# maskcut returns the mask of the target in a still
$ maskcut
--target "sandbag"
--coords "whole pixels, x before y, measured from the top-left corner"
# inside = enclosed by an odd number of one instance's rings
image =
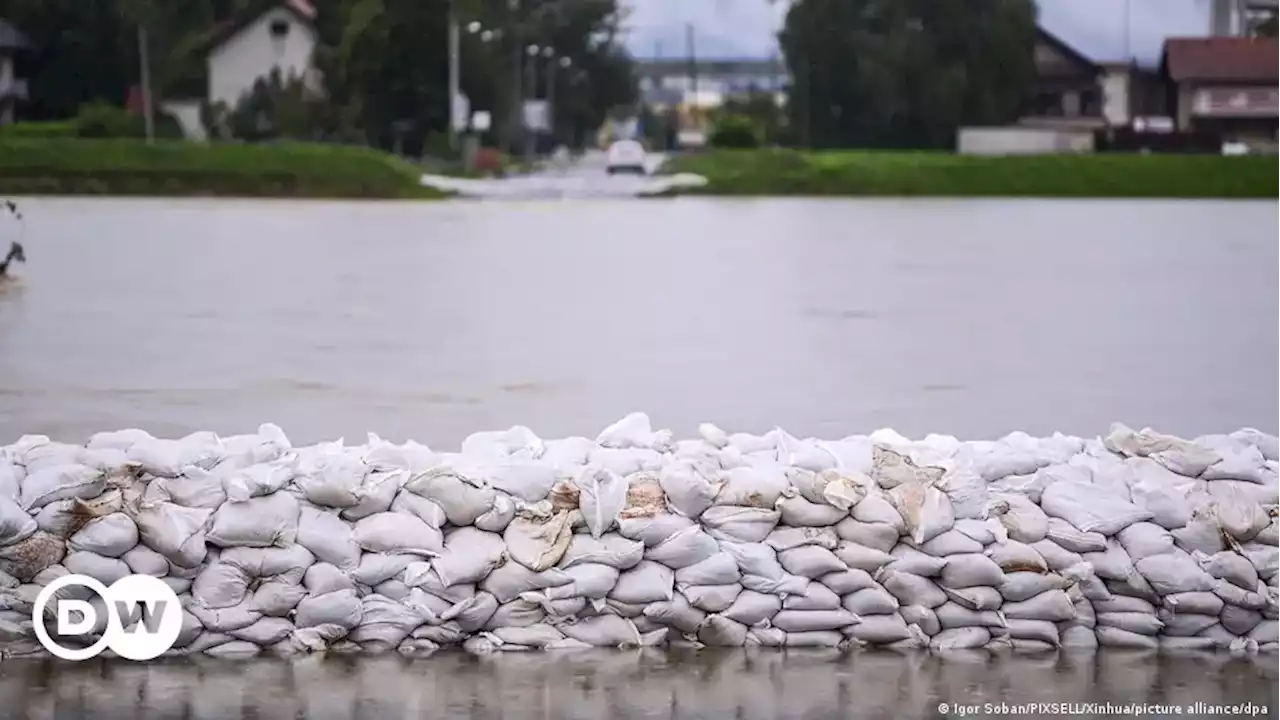
[[[1049,516],[1065,520],[1078,530],[1085,532],[1097,532],[1105,536],[1112,536],[1131,524],[1151,519],[1152,514],[1115,495],[1102,491],[1101,486],[1069,481],[1060,481],[1052,484],[1044,490],[1041,500],[1041,509]]]
[[[482,581],[498,566],[506,562],[507,552],[502,536],[473,528],[463,527],[449,530],[445,536],[440,555],[431,561],[432,565],[445,587],[465,583],[476,583]]]
[[[922,544],[951,529],[955,520],[951,504],[945,493],[936,487],[915,483],[898,485],[889,491],[889,498],[902,517],[906,532],[917,544]]]
[[[743,590],[734,600],[730,607],[721,613],[724,617],[747,626],[753,626],[772,617],[781,610],[782,602],[778,595],[760,593],[749,590]]]
[[[559,564],[575,538],[572,532],[572,520],[569,513],[562,512],[548,517],[518,517],[512,520],[504,530],[503,539],[511,559],[535,572],[541,572]],[[644,546],[639,544],[639,551],[635,551],[635,545],[628,545],[635,556],[634,562],[638,562]]]
[[[938,583],[945,587],[955,589],[982,586],[996,587],[1004,580],[1004,572],[998,564],[985,555],[975,553],[948,557]]]
[[[643,604],[671,600],[674,583],[674,572],[666,566],[656,562],[643,560],[619,575],[616,583],[608,596],[613,599],[626,603]]]
[[[834,526],[834,531],[840,540],[853,543],[886,553],[896,545],[899,539],[900,529],[897,525],[891,523],[871,522],[866,522],[850,517],[842,520]]]
[[[300,509],[298,501],[293,495],[285,492],[278,492],[262,497],[257,497],[241,502],[225,502],[213,513],[212,525],[205,537],[208,543],[221,547],[253,547],[286,546],[296,541]],[[165,552],[153,546],[158,551]]]
[[[763,542],[777,525],[780,515],[778,511],[759,508],[718,505],[708,509],[699,517],[699,521],[714,539],[735,542]]]
[[[819,582],[810,582],[801,592],[786,593],[783,602],[783,609],[796,610],[832,610],[841,608],[841,597],[836,592]]]

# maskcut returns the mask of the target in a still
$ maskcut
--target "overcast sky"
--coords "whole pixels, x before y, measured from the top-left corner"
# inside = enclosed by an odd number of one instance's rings
[[[697,56],[705,57],[766,57],[776,52],[776,33],[786,12],[786,0],[771,5],[767,0],[627,0],[632,8],[628,45],[635,57],[653,57],[656,51],[668,57],[686,54],[685,27],[690,22],[695,28]],[[1120,61],[1131,53],[1147,65],[1157,61],[1165,37],[1203,35],[1207,29],[1209,0],[1039,0],[1042,26],[1096,61]],[[1129,16],[1128,43],[1126,39],[1126,9]]]

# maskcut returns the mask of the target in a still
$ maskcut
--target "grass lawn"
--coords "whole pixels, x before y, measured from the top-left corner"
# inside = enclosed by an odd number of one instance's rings
[[[412,163],[392,155],[364,147],[300,143],[259,144],[193,143],[183,141],[99,140],[64,138],[0,137],[0,194],[203,196],[403,199],[444,197],[440,191],[420,186],[421,170]]]
[[[1160,155],[1110,154],[1021,156],[966,156],[942,152],[885,152],[865,151],[725,150],[672,157],[663,171],[696,173],[708,178],[708,185],[687,192],[711,195],[888,196],[950,196],[1172,198],[1278,198],[1277,160],[1275,156]]]

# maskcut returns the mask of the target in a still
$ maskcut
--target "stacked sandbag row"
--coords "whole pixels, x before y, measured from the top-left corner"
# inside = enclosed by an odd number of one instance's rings
[[[965,442],[937,435],[914,442],[887,430],[837,441],[797,440],[779,429],[758,437],[702,425],[699,439],[675,441],[637,412],[597,437],[543,441],[526,428],[471,435],[457,453],[437,453],[413,441],[399,446],[373,437],[357,448],[336,442],[295,449],[279,427],[263,425],[256,434],[222,438],[206,432],[168,441],[135,429],[97,434],[84,447],[28,435],[0,451],[0,644],[12,652],[35,648],[30,615],[39,588],[69,572],[110,583],[133,572],[164,578],[184,603],[184,627],[175,652],[216,654],[397,649],[409,653],[458,644],[475,651],[664,645],[839,647],[860,644],[900,647],[1049,649],[1064,646],[1275,651],[1277,644],[1277,440],[1253,430],[1189,441],[1116,425],[1105,439],[1011,435],[994,442]],[[68,588],[59,594],[102,602],[88,590]]]

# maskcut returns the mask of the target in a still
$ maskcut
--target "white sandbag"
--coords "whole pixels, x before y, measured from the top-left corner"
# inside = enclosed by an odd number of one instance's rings
[[[654,432],[651,427],[649,417],[644,412],[633,412],[604,429],[597,437],[596,443],[602,447],[623,449],[630,448],[656,449],[660,451],[670,450],[671,435],[670,431],[662,431]]]
[[[372,552],[434,556],[443,551],[442,533],[412,515],[390,512],[382,512],[366,517],[355,524],[352,534],[353,541],[363,549]],[[495,541],[500,541],[495,535]]]
[[[1249,633],[1249,638],[1260,644],[1273,643],[1280,641],[1280,622],[1271,618],[1270,620],[1264,620],[1255,626]]]
[[[984,548],[984,544],[957,530],[953,529],[939,535],[929,541],[918,546],[920,551],[936,558],[945,558],[951,555],[975,553],[981,553]]]
[[[1242,443],[1219,444],[1213,449],[1222,459],[1207,468],[1201,475],[1202,479],[1210,481],[1223,480],[1233,480],[1261,484],[1266,484],[1270,478],[1266,466],[1266,459],[1256,447]]]
[[[155,478],[148,483],[142,497],[142,503],[170,502],[184,507],[218,509],[227,499],[226,491],[220,477],[211,472],[193,466],[186,468],[179,476]]]
[[[894,596],[882,588],[869,588],[845,596],[842,601],[843,608],[854,614],[859,616],[882,615],[896,613],[901,605]]]
[[[154,577],[162,577],[168,573],[168,560],[162,555],[143,545],[136,545],[120,556],[134,574],[147,575]]]
[[[955,520],[950,501],[942,491],[935,487],[916,483],[900,484],[888,492],[889,498],[902,517],[905,525],[906,534],[912,538],[916,544],[922,544],[951,529]]]
[[[211,468],[222,458],[224,451],[222,444],[215,434],[207,432],[198,432],[178,440],[150,439],[143,439],[130,446],[127,452],[130,459],[139,463],[144,471],[157,477],[176,477],[187,467],[196,466],[206,470]]]
[[[254,592],[251,601],[251,606],[266,617],[286,617],[296,608],[298,603],[308,594],[306,588],[300,585],[277,581],[263,582]]]
[[[1129,612],[1107,613],[1097,614],[1097,628],[1100,632],[1102,628],[1114,628],[1141,635],[1154,636],[1158,634],[1163,624],[1154,613]]]
[[[1006,602],[1001,606],[1001,610],[1007,619],[1034,620],[1040,620],[1054,622],[1061,622],[1073,619],[1076,614],[1074,605],[1063,590],[1049,590],[1024,601],[1014,602]]]
[[[285,619],[276,617],[263,617],[247,627],[232,631],[228,631],[228,634],[240,641],[248,642],[259,647],[270,646],[285,640],[293,633],[295,629],[292,623]]]
[[[1047,538],[1066,550],[1077,553],[1100,552],[1105,551],[1107,546],[1106,537],[1100,533],[1081,531],[1065,520],[1058,518],[1050,518],[1048,523]]]
[[[844,610],[810,611],[784,610],[778,612],[772,619],[772,625],[786,632],[804,632],[826,630],[837,630],[859,622],[858,616]]]
[[[932,609],[943,629],[951,629],[965,627],[978,627],[1001,628],[1007,623],[1000,613],[992,610],[972,610],[954,602],[948,602]]]
[[[246,602],[230,607],[217,609],[206,607],[198,603],[193,603],[187,608],[201,623],[207,631],[219,633],[228,633],[249,627],[263,618],[262,614],[253,607],[251,603]]]
[[[714,424],[705,422],[699,424],[697,430],[701,438],[707,443],[716,448],[723,448],[729,445],[729,438],[727,433]]]
[[[300,507],[298,530],[296,542],[314,554],[318,561],[332,564],[340,568],[349,569],[354,568],[360,561],[361,549],[352,538],[352,527],[333,513],[305,504]]]
[[[349,572],[351,578],[361,585],[372,587],[399,576],[420,560],[420,556],[407,554],[396,554],[374,553],[363,553],[358,565]]]
[[[624,537],[642,542],[647,547],[653,547],[660,544],[682,529],[694,526],[694,521],[681,515],[665,513],[656,514],[650,517],[627,517],[624,509],[624,516],[619,518],[618,527],[618,533]]]
[[[1044,560],[1045,564],[1050,571],[1057,572],[1084,562],[1083,556],[1077,553],[1066,550],[1050,539],[1047,538],[1029,546]]]
[[[968,587],[970,588],[956,589],[941,587],[947,599],[969,610],[977,611],[997,610],[1002,606],[1004,599],[1000,591],[993,587],[979,586]]]
[[[627,504],[628,483],[624,478],[606,469],[591,466],[587,466],[580,471],[574,479],[574,484],[579,490],[579,502],[587,526],[593,537],[598,538],[613,527],[619,515]]]
[[[870,478],[857,473],[845,475],[831,469],[816,471],[796,467],[792,462],[792,467],[786,471],[789,484],[801,497],[810,503],[821,505],[829,505],[846,514],[865,497],[872,482]],[[831,457],[826,451],[820,451]]]
[[[8,496],[0,494],[0,546],[7,546],[15,544],[28,538],[38,530],[37,522],[16,502]]]
[[[609,533],[598,539],[586,534],[576,534],[572,535],[569,545],[559,565],[560,569],[567,569],[581,563],[598,563],[608,565],[619,570],[628,570],[647,558],[643,544],[635,541],[628,540],[616,534]]]
[[[1097,532],[1105,536],[1114,535],[1127,526],[1150,519],[1152,514],[1109,492],[1103,491],[1100,486],[1068,481],[1059,481],[1046,488],[1041,499],[1041,508],[1047,515],[1065,520],[1077,529],[1086,532]]]
[[[3,448],[0,448],[0,496],[16,502],[20,499],[21,484],[27,474],[24,467],[10,461],[5,455]]]
[[[847,511],[827,504],[813,503],[798,495],[785,496],[778,500],[776,507],[779,514],[779,519],[782,524],[794,527],[823,527],[835,525],[847,516]]]
[[[348,630],[359,625],[362,618],[362,602],[354,590],[341,590],[320,595],[311,595],[300,601],[294,619],[295,625],[300,629],[330,624],[339,626]]]
[[[997,586],[1004,580],[1004,573],[999,565],[990,558],[982,554],[965,554],[952,556],[947,559],[939,580],[942,586],[954,589],[960,589],[979,586]]]
[[[1174,539],[1169,532],[1160,526],[1149,522],[1142,522],[1131,525],[1118,533],[1116,537],[1125,551],[1135,563],[1147,557],[1175,552]]]
[[[731,584],[708,586],[678,586],[678,590],[689,602],[694,607],[709,613],[719,613],[728,609],[743,590],[743,586],[736,583]]]
[[[947,559],[932,556],[915,549],[909,545],[904,543],[894,548],[890,555],[894,559],[885,567],[892,570],[914,574],[926,577],[937,577],[947,563]]]
[[[915,604],[930,608],[935,608],[947,602],[947,595],[932,580],[907,573],[901,573],[890,571],[883,571],[874,578],[903,605],[910,604]]]
[[[811,582],[801,592],[786,594],[783,600],[783,609],[794,610],[833,610],[841,608],[841,597],[832,590],[818,582]]]
[[[1015,641],[1027,641],[1042,642],[1057,648],[1060,644],[1058,628],[1053,622],[1036,619],[1022,619],[1008,618],[1005,629],[1009,637]]]
[[[403,486],[404,490],[411,492],[434,502],[442,508],[448,521],[457,526],[471,525],[493,506],[496,491],[481,478],[476,477],[447,465],[442,465],[407,480]]]
[[[655,450],[636,448],[629,448],[617,449],[598,447],[593,447],[589,453],[588,464],[604,468],[624,477],[638,472],[647,471],[657,472],[663,466],[665,455]]]
[[[556,575],[545,579],[539,579],[537,574],[533,574],[525,568],[520,570],[532,579],[537,579],[541,582],[557,582],[560,576],[569,581],[546,587],[544,594],[549,600],[556,600],[576,598],[601,599],[607,598],[619,579],[620,573],[616,568],[596,563],[582,563],[563,571],[545,571]],[[507,591],[499,595],[495,593],[500,599],[511,594]]]
[[[847,569],[847,565],[829,550],[813,545],[807,545],[777,553],[777,560],[784,570],[794,575],[811,579],[816,579],[828,573],[841,571]]]
[[[979,627],[964,627],[960,628],[945,629],[932,637],[929,646],[932,651],[947,651],[980,648],[988,644],[991,639],[991,634],[987,629]]]
[[[1044,574],[1033,572],[1014,572],[1006,575],[998,586],[1000,595],[1007,601],[1014,602],[1025,601],[1042,593],[1057,589],[1064,589],[1068,584],[1068,580],[1060,575],[1054,574]]]
[[[989,498],[987,482],[969,461],[962,460],[946,472],[937,483],[937,487],[947,495],[955,518],[983,520],[988,516]]]
[[[681,569],[708,559],[720,550],[720,544],[698,526],[694,525],[677,531],[664,541],[654,547],[643,549],[643,544],[637,543],[643,550],[643,557],[663,564],[673,569]]]
[[[1259,582],[1258,572],[1249,559],[1235,552],[1221,552],[1210,556],[1196,553],[1192,556],[1211,577],[1228,581],[1246,590],[1253,590]]]
[[[1194,481],[1171,472],[1151,459],[1136,457],[1126,460],[1126,464],[1133,472],[1136,480],[1130,487],[1132,501],[1135,505],[1152,513],[1151,522],[1170,530],[1183,527],[1190,521],[1192,508],[1187,496]]]
[[[1263,621],[1263,617],[1258,611],[1231,605],[1225,605],[1219,617],[1222,627],[1234,634],[1240,636],[1247,635],[1258,625]]]
[[[763,542],[773,530],[779,521],[780,513],[776,510],[769,510],[760,508],[717,505],[707,510],[699,517],[699,521],[713,538],[733,542]]]
[[[1151,586],[1159,595],[1211,591],[1216,584],[1213,578],[1207,573],[1187,554],[1179,550],[1174,552],[1146,557],[1135,564],[1136,570]]]
[[[727,471],[724,476],[724,482],[715,498],[714,504],[762,508],[768,510],[772,510],[784,492],[790,487],[783,466],[758,464],[753,466],[733,468]]]
[[[602,615],[597,617],[581,619],[575,622],[562,624],[557,627],[565,636],[596,647],[638,647],[642,641],[633,621],[614,615]]]
[[[615,568],[591,563],[578,565],[565,572],[554,568],[535,573],[519,562],[506,562],[495,568],[480,582],[479,587],[494,596],[499,603],[509,602],[524,593],[564,588],[564,592],[547,593],[550,598],[587,596],[604,598],[619,573]],[[595,577],[593,570],[603,568],[608,585],[602,591],[590,590],[597,587],[585,578]],[[566,588],[577,582],[584,582],[586,587],[576,590]],[[599,594],[585,595],[588,590]]]
[[[698,563],[677,570],[674,576],[677,583],[687,585],[716,585],[736,583],[741,579],[741,573],[736,561],[731,554],[722,551]]]
[[[841,540],[832,528],[792,527],[776,527],[764,540],[765,544],[777,551],[787,550],[806,545],[814,545],[834,551]]]
[[[642,561],[619,575],[616,583],[608,596],[613,599],[626,603],[645,604],[670,600],[674,589],[674,574],[671,569],[657,562]]]
[[[473,528],[464,527],[452,529],[446,533],[441,554],[432,560],[432,566],[446,587],[459,584],[479,582],[489,575],[492,570],[506,561],[506,546],[501,536]],[[367,518],[361,523],[369,522]]]
[[[441,529],[447,521],[443,508],[433,501],[402,489],[395,497],[389,509],[393,512],[412,514],[429,526]]]
[[[205,565],[192,583],[191,592],[198,604],[210,609],[220,609],[236,606],[244,602],[247,596],[251,577],[241,568],[228,563],[216,562]]]
[[[139,536],[136,524],[125,513],[115,513],[106,516],[92,519],[82,528],[68,539],[69,548],[75,551],[85,551],[112,558],[120,557],[138,543]]]
[[[900,519],[898,525],[887,523],[865,522],[851,518],[845,518],[835,525],[834,529],[839,539],[857,544],[886,553],[892,549],[897,543],[900,535]]]
[[[1219,455],[1206,447],[1169,435],[1165,435],[1148,428],[1136,432],[1120,423],[1114,423],[1109,434],[1103,440],[1108,449],[1126,456],[1149,457],[1175,473],[1189,477],[1198,477],[1209,467],[1219,461]]]
[[[1166,595],[1161,600],[1163,606],[1179,614],[1199,614],[1217,616],[1221,611],[1224,605],[1224,600],[1211,592],[1191,592]]]
[[[697,630],[697,637],[700,642],[711,647],[740,647],[745,644],[748,632],[748,627],[720,615],[709,615]]]
[[[964,519],[958,519],[953,527],[954,531],[976,541],[984,547],[991,544],[1008,540],[1008,531],[998,520],[991,518],[984,520],[968,518]]]
[[[1118,627],[1099,625],[1094,631],[1099,646],[1111,648],[1142,649],[1153,650],[1159,648],[1159,641],[1155,636],[1131,632]]]
[[[572,516],[565,511],[549,517],[515,517],[503,531],[503,539],[511,559],[535,572],[540,572],[551,568],[560,563],[575,537],[572,532]]]
[[[41,470],[27,473],[21,487],[19,503],[29,511],[34,511],[53,501],[71,498],[92,498],[102,493],[105,488],[106,477],[102,471],[89,466],[78,464],[53,465]]]
[[[992,495],[992,513],[1006,529],[1009,539],[1028,544],[1040,541],[1046,538],[1049,530],[1049,518],[1034,502],[1024,495],[1013,493],[1002,493]]]
[[[894,558],[887,552],[851,542],[841,542],[833,553],[849,568],[862,570],[873,573],[892,562]]]
[[[340,516],[347,521],[357,521],[379,513],[386,513],[401,489],[410,477],[407,470],[393,470],[383,471],[375,470],[365,477],[357,503],[340,511]]]
[[[86,443],[85,448],[89,450],[114,449],[127,451],[132,445],[142,442],[156,439],[144,430],[133,428],[114,431],[99,432],[92,434]]]
[[[1098,645],[1098,639],[1093,629],[1076,625],[1068,625],[1059,631],[1061,647],[1080,651],[1096,649]]]
[[[206,528],[213,515],[213,511],[206,508],[189,508],[166,502],[143,504],[133,517],[139,532],[141,543],[162,555],[174,565],[189,568],[196,568],[203,562],[207,554],[206,539]]]
[[[896,532],[894,536],[895,542],[898,535],[906,533],[906,525],[903,517],[888,495],[877,491],[873,491],[849,512],[854,520],[863,523],[888,525],[893,527]]]
[[[782,601],[777,595],[760,593],[749,590],[743,590],[734,600],[732,604],[722,613],[724,617],[747,626],[753,626],[772,617],[782,609]]]
[[[723,485],[723,481],[718,478],[716,469],[703,464],[687,461],[679,461],[662,466],[659,475],[660,484],[667,498],[668,505],[676,512],[686,517],[696,518],[713,504]]]
[[[993,545],[985,550],[985,555],[990,558],[1006,573],[1029,571],[1030,572],[1047,572],[1048,567],[1042,556],[1029,545],[1011,539],[1005,543]]]
[[[1091,566],[1098,577],[1108,580],[1126,580],[1135,572],[1132,560],[1115,538],[1110,538],[1105,552],[1084,553],[1083,557]]]
[[[296,455],[291,455],[276,461],[256,464],[245,467],[231,473],[223,479],[223,488],[229,502],[243,502],[251,498],[269,495],[285,487],[298,475],[298,459]]]
[[[128,565],[119,559],[106,557],[89,552],[81,551],[69,552],[61,562],[70,573],[89,576],[108,586],[121,579],[131,574]]]
[[[908,626],[915,625],[926,635],[931,637],[938,634],[942,630],[940,622],[932,609],[919,605],[908,605],[900,608],[899,615]],[[874,621],[874,618],[864,618],[864,622]]]
[[[879,587],[867,571],[859,569],[847,569],[823,575],[819,579],[819,583],[839,595],[844,595],[866,588]]]
[[[1280,552],[1275,547],[1254,542],[1245,542],[1240,547],[1240,552],[1247,558],[1257,571],[1260,578],[1269,584],[1274,585],[1277,574],[1280,570]]]
[[[696,633],[703,622],[708,617],[706,613],[691,606],[683,595],[679,593],[675,593],[670,601],[648,604],[643,611],[643,617],[660,624],[675,628],[683,633]]]
[[[205,538],[208,543],[221,547],[255,547],[286,546],[295,542],[296,538],[300,511],[300,505],[294,496],[286,492],[278,492],[271,495],[253,498],[243,502],[226,502],[212,516],[212,525]]]

